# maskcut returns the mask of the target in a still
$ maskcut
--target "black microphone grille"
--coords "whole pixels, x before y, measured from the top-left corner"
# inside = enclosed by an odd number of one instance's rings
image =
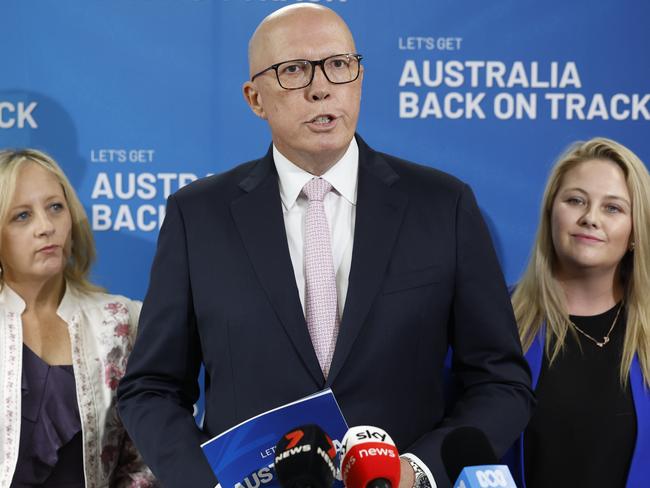
[[[283,488],[331,488],[336,474],[336,450],[329,436],[318,426],[314,424],[309,424],[294,428],[282,436],[275,447],[275,469],[278,481]]]

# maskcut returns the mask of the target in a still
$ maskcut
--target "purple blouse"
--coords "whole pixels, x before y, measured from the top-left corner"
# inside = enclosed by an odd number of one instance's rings
[[[47,488],[83,488],[85,484],[83,466],[83,449],[80,417],[77,402],[74,373],[72,366],[50,366],[23,344],[22,395],[22,417],[18,461],[11,488],[23,488],[37,486]]]

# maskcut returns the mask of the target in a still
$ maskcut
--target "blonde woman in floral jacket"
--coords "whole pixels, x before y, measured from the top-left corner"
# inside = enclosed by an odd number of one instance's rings
[[[157,486],[153,476],[136,452],[117,415],[115,392],[134,341],[140,304],[124,297],[105,294],[86,279],[95,254],[92,234],[84,211],[64,173],[51,158],[38,150],[0,151],[0,486],[15,488],[29,486],[78,488],[147,487]]]

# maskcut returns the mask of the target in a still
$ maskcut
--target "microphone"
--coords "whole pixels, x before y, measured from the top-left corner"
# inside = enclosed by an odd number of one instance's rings
[[[331,439],[318,425],[308,424],[296,428],[282,436],[275,447],[275,470],[278,481],[283,488],[331,488],[336,474],[336,450]]]
[[[379,428],[370,426],[358,426],[349,429],[343,439],[341,453],[341,475],[346,488],[397,488],[400,480],[400,460],[398,452],[393,441],[385,431]]]
[[[485,434],[477,428],[468,426],[456,428],[444,437],[441,447],[441,456],[448,476],[451,481],[456,480],[453,488],[517,488],[507,465],[498,465],[498,460]]]

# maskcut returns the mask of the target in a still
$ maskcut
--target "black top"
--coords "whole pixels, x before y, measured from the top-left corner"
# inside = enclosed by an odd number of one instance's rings
[[[21,411],[21,433],[17,465],[10,488],[40,487],[45,488],[81,488],[85,487],[83,464],[83,452],[81,424],[77,400],[73,366],[51,366],[23,344],[22,394]]]
[[[610,342],[601,348],[578,332],[578,340],[568,333],[564,349],[550,367],[545,354],[536,391],[538,401],[537,408],[525,432],[524,439],[524,468],[527,488],[596,487],[616,488],[625,486],[636,437],[636,417],[630,388],[621,386],[619,375],[625,328],[625,315],[623,309],[610,336]],[[571,316],[571,320],[585,332],[599,341],[606,335],[618,311],[618,305],[601,315],[585,317]]]

